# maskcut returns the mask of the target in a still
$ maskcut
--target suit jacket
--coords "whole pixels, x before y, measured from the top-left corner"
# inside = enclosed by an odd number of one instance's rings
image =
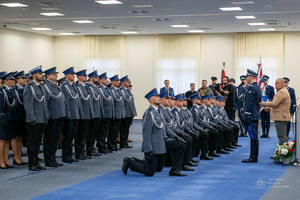
[[[67,111],[67,117],[71,119],[80,119],[80,116],[83,116],[81,104],[79,100],[79,95],[76,86],[67,81],[66,81],[62,84],[61,89],[64,94],[66,103]]]
[[[91,103],[92,111],[91,109],[92,118],[100,118],[102,117],[101,104],[102,104],[100,96],[100,92],[97,86],[96,86],[89,82],[86,83],[86,84],[89,89],[89,91],[91,98]]]
[[[67,108],[65,100],[64,94],[59,87],[59,86],[52,82],[48,80],[46,80],[44,85],[46,93],[47,93],[48,108],[50,115],[50,119],[56,119],[64,117],[68,116],[67,115]]]
[[[271,107],[270,114],[271,120],[276,121],[290,121],[291,116],[290,114],[290,110],[291,100],[289,94],[289,93],[286,87],[284,87],[277,91],[277,92],[274,97],[272,102],[262,102],[262,106]]]
[[[80,118],[81,119],[87,120],[92,119],[92,115],[91,110],[92,110],[91,97],[87,86],[86,85],[79,82],[77,82],[76,85],[78,91],[79,97],[79,101],[81,105],[82,111]]]
[[[186,98],[190,98],[190,96],[198,92],[194,90],[193,92],[190,90],[185,93]],[[187,104],[188,103],[187,107],[190,109],[193,105],[192,101],[191,100],[188,100]]]
[[[246,118],[250,120],[259,120],[260,116],[259,115],[260,108],[259,103],[261,102],[262,96],[262,92],[260,88],[257,83],[258,82],[253,82],[249,85],[248,85],[245,97],[245,101],[244,112],[243,118],[246,119]]]
[[[17,120],[21,121],[25,121],[26,119],[26,114],[24,106],[23,95],[24,91],[24,87],[21,88],[20,86],[16,85],[14,88],[15,94],[17,98],[18,102],[17,109]]]
[[[114,116],[114,100],[111,92],[109,88],[105,87],[105,86],[100,84],[99,89],[101,96],[101,100],[102,104],[101,105],[102,109],[102,114],[103,118],[113,118]]]
[[[165,138],[167,137],[166,134],[166,128],[162,114],[159,113],[158,108],[157,110],[151,106],[145,111],[145,112],[142,119],[142,131],[143,137],[142,148],[142,152],[146,153],[148,152],[152,152],[155,154],[162,154],[166,153]]]
[[[124,101],[121,94],[120,89],[113,86],[110,88],[112,95],[112,96],[114,99],[114,118],[117,119],[121,119],[125,118],[125,116]]]
[[[291,101],[290,111],[292,115],[296,110],[296,101],[295,90],[293,88],[289,87],[287,87],[288,90],[290,95]]]
[[[172,87],[169,87],[168,90],[168,94],[172,94],[175,95],[174,91]],[[166,87],[162,87],[160,90],[160,93],[164,92],[165,90],[166,92]]]
[[[130,118],[136,116],[137,116],[136,109],[134,101],[134,98],[130,90],[122,86],[120,88],[120,92],[124,101],[125,115],[126,118]]]
[[[11,120],[17,120],[17,108],[18,102],[13,88],[9,89],[5,86],[2,87],[4,88],[0,88],[0,108],[1,122],[4,118],[6,120],[4,121]]]
[[[40,123],[47,123],[48,118],[49,120],[50,114],[48,108],[48,103],[46,99],[47,98],[45,89],[43,85],[39,84],[39,85],[34,81],[25,86],[23,97],[24,102],[24,106],[26,113],[26,122],[29,123],[33,122]]]

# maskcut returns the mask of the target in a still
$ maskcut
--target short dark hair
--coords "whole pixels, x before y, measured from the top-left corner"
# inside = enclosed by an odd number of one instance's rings
[[[190,87],[192,85],[195,85],[195,83],[190,83]]]
[[[203,79],[205,80],[202,80],[202,83],[204,81],[207,82],[207,80]]]
[[[167,78],[165,81],[164,79],[164,82],[169,81]]]
[[[229,82],[229,77],[227,76],[222,77],[227,79],[227,82]]]

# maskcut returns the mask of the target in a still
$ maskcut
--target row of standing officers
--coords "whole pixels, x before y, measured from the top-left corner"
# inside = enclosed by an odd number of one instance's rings
[[[56,67],[51,68],[43,72],[42,65],[30,70],[32,82],[28,84],[17,93],[11,92],[10,96],[2,106],[7,107],[24,107],[25,116],[24,122],[28,132],[27,143],[27,149],[29,164],[29,170],[37,171],[46,169],[40,165],[38,155],[42,139],[43,139],[43,146],[45,165],[49,167],[54,167],[61,166],[63,163],[58,163],[55,156],[61,131],[63,135],[62,146],[62,162],[70,163],[90,158],[99,154],[104,154],[124,148],[131,148],[127,142],[130,127],[133,117],[136,116],[136,110],[134,102],[134,98],[129,88],[129,80],[127,75],[119,80],[118,75],[110,77],[111,86],[107,87],[109,83],[106,73],[99,75],[94,71],[87,75],[86,70],[75,72],[73,67],[67,69],[63,72],[65,76],[65,80],[60,87],[57,84],[57,76]],[[7,116],[6,119],[9,124],[13,124],[17,121],[8,117],[11,113],[4,110],[2,113]],[[75,139],[75,158],[72,158],[73,139]],[[2,79],[6,79],[14,77],[14,73],[8,73]],[[120,147],[117,146],[118,133],[120,133]],[[18,78],[24,77],[24,72],[18,75]],[[16,102],[14,106],[10,106],[11,102]],[[78,80],[75,83],[75,73]],[[12,129],[5,129],[12,133]],[[98,149],[96,153],[95,143]],[[46,80],[43,79],[44,73]]]

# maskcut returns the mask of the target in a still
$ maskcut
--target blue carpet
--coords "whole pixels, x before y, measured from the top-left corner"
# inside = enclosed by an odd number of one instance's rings
[[[241,160],[249,157],[249,138],[239,138],[239,143],[244,146],[228,155],[223,155],[219,158],[216,158],[212,161],[201,161],[198,167],[195,167],[195,172],[187,172],[188,177],[169,177],[168,172],[170,168],[165,168],[161,173],[157,173],[152,177],[147,177],[129,170],[127,175],[123,175],[121,170],[114,171],[110,173],[99,176],[83,182],[79,183],[33,198],[37,200],[70,199],[74,200],[85,199],[144,199],[152,199],[169,200],[178,199],[182,200],[187,199],[205,199],[209,200],[228,199],[235,200],[260,199],[285,172],[289,166],[283,166],[279,164],[274,164],[270,157],[273,156],[278,140],[273,130],[270,139],[260,139],[259,163],[241,163]]]

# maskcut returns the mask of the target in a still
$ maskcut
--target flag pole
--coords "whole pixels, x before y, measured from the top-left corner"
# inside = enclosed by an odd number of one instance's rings
[[[260,138],[261,128],[261,118],[259,118],[259,123],[258,126],[259,124],[258,130],[258,134]],[[258,73],[257,80],[260,72],[259,68],[260,70],[261,64],[261,56],[260,56],[258,68]]]

